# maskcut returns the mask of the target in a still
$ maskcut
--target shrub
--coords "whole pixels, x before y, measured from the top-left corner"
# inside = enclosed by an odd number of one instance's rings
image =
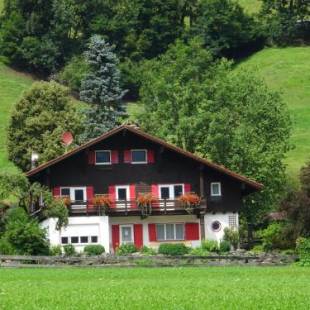
[[[133,244],[124,244],[117,248],[116,253],[118,255],[126,255],[134,253],[138,251],[135,245]]]
[[[194,247],[196,248],[192,248],[189,253],[190,255],[197,256],[206,256],[210,253],[207,250],[201,247]]]
[[[260,253],[264,252],[264,249],[262,245],[257,245],[252,248],[251,252],[259,254],[257,253]]]
[[[299,261],[300,265],[305,266],[310,266],[310,238],[298,238],[296,244],[296,250],[298,254],[300,262]]]
[[[5,255],[11,255],[15,254],[15,251],[11,244],[5,239],[3,238],[1,239],[0,240],[0,254]]]
[[[73,245],[72,244],[68,244],[63,246],[64,252],[66,256],[72,256],[76,254],[76,251]]]
[[[219,251],[222,253],[229,252],[231,247],[231,246],[230,242],[226,240],[222,240],[220,243],[219,247]]]
[[[226,227],[224,230],[224,240],[229,242],[233,247],[236,250],[238,248],[239,242],[239,234],[238,230],[234,229],[233,229]]]
[[[164,243],[159,245],[158,253],[166,255],[174,256],[179,255],[184,255],[188,253],[189,252],[189,248],[184,244],[182,243],[178,244]]]
[[[262,230],[258,233],[259,237],[261,237],[262,241],[262,244],[265,251],[270,251],[276,249],[286,249],[287,247],[287,241],[284,235],[284,228],[283,224],[277,223],[271,223],[266,229]]]
[[[57,245],[58,246],[51,246],[49,252],[50,255],[53,256],[60,256],[62,255],[62,251],[61,246]]]
[[[156,255],[157,253],[155,249],[145,246],[143,246],[140,251],[142,254],[147,255]]]
[[[202,242],[202,247],[205,251],[206,250],[210,252],[218,252],[219,249],[218,242],[214,240],[206,240]]]
[[[85,246],[84,250],[84,254],[85,253],[90,256],[94,256],[103,254],[105,251],[105,250],[104,246],[97,244],[99,245],[89,245]]]

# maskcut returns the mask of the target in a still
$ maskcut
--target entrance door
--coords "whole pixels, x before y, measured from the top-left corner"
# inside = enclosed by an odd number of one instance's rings
[[[159,198],[162,200],[166,199],[167,200],[174,200],[176,199],[184,193],[184,188],[183,184],[168,184],[166,185],[159,185]],[[168,201],[166,205],[170,207],[175,205],[175,203],[174,202],[170,202]],[[160,205],[163,206],[165,206],[164,205],[163,201]]]
[[[120,228],[120,243],[123,244],[134,243],[133,232],[133,225],[121,225]]]
[[[126,186],[116,186],[116,200],[118,201],[117,205],[116,203],[116,207],[124,208],[125,207],[125,203],[119,203],[119,202],[123,202],[131,200],[130,199],[130,190],[128,185],[124,185]],[[129,204],[126,206],[129,207]]]

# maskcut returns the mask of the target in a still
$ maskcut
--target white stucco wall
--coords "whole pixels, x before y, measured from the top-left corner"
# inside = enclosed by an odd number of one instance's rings
[[[224,230],[226,227],[230,227],[229,224],[229,216],[235,216],[236,218],[236,223],[238,228],[239,224],[239,220],[238,213],[217,213],[213,214],[208,212],[205,216],[205,238],[209,240],[214,240],[218,241],[218,242],[222,240],[224,235]],[[221,224],[221,229],[218,231],[213,231],[212,228],[212,223],[215,221],[219,221]]]
[[[46,228],[47,232],[47,236],[49,240],[51,245],[61,245],[61,237],[82,236],[98,236],[98,244],[104,245],[106,253],[110,251],[110,241],[109,217],[105,216],[96,216],[88,217],[84,216],[82,217],[69,217],[69,221],[68,226],[64,228],[59,231],[56,230],[56,224],[57,220],[52,218],[43,221],[41,224],[42,227]],[[86,244],[74,244],[77,251],[83,251]]]
[[[116,217],[110,218],[110,225],[117,224],[121,225],[124,224],[143,224],[143,241],[144,245],[155,248],[159,246],[160,242],[149,242],[148,224],[151,223],[184,223],[188,222],[201,224],[198,218],[194,215],[178,215],[170,216],[151,216],[146,218],[142,220],[139,216],[133,217]],[[183,242],[189,246],[194,247],[200,246],[201,241],[177,241],[175,242]],[[110,230],[110,246],[112,249],[112,234]],[[201,230],[200,235],[201,237]],[[200,224],[199,228],[200,230]],[[168,242],[171,243],[171,241]]]

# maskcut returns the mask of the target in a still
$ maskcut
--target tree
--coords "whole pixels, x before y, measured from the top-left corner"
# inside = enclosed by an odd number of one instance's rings
[[[92,138],[94,138],[115,126],[117,119],[122,113],[121,100],[125,92],[120,88],[120,72],[118,68],[118,60],[116,56],[113,52],[114,48],[107,43],[102,37],[96,35],[92,37],[85,56],[89,69],[81,83],[80,95],[80,99],[91,104],[85,111],[85,122],[84,126],[85,130],[80,138],[82,141],[86,141]]]
[[[42,163],[64,153],[65,148],[61,141],[62,132],[69,131],[74,135],[80,134],[81,128],[81,118],[71,103],[68,94],[68,90],[64,87],[54,82],[35,82],[29,90],[24,93],[22,97],[13,109],[8,130],[8,145],[9,159],[13,161],[19,168],[25,171],[31,169],[31,155],[33,151],[39,154],[39,163]]]
[[[239,58],[248,54],[262,47],[264,42],[263,38],[258,33],[258,27],[253,17],[246,14],[241,6],[237,2],[229,0],[203,0],[199,2],[196,16],[190,30],[191,35],[201,36],[204,46],[212,51],[215,56],[223,56],[231,58]]]
[[[245,199],[242,214],[249,226],[258,223],[267,212],[279,201],[285,182],[285,168],[283,161],[285,154],[290,148],[288,140],[290,135],[290,121],[287,109],[278,94],[269,90],[265,83],[248,72],[234,72],[227,61],[221,60],[215,61],[210,54],[200,46],[199,42],[195,41],[186,46],[180,42],[170,48],[166,54],[145,64],[141,90],[141,103],[144,109],[139,119],[140,123],[146,130],[190,151],[203,155],[235,171],[261,182],[265,185],[261,192],[249,196]]]

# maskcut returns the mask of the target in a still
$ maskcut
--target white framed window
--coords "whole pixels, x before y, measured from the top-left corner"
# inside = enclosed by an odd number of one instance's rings
[[[143,164],[147,163],[147,150],[145,149],[135,149],[131,150],[131,163],[134,164]]]
[[[112,161],[111,156],[111,151],[109,150],[96,150],[95,153],[95,164],[98,165],[111,165]]]
[[[77,236],[74,235],[70,236],[62,236],[61,239],[61,244],[69,244],[82,245],[92,243],[98,243],[98,236]]]
[[[133,225],[120,225],[120,243],[123,244],[127,244],[134,243],[133,229]]]
[[[129,185],[117,185],[119,186],[115,186],[116,196],[116,201],[122,202],[123,201],[129,201],[130,199],[130,189]],[[117,202],[116,207],[121,207],[119,208],[125,207],[125,203],[118,203]]]
[[[159,190],[159,198],[162,199],[172,199],[172,200],[177,198],[183,194],[184,194],[184,184],[162,184],[158,186]]]
[[[217,221],[213,221],[211,225],[211,227],[212,231],[217,232],[221,231],[222,227],[221,223],[220,222],[216,220]]]
[[[212,196],[220,196],[222,195],[221,184],[220,182],[212,182],[210,186],[211,186],[211,191],[210,189],[211,195]]]
[[[182,223],[168,223],[164,224],[156,224],[156,228],[157,238],[158,241],[171,241],[175,240],[176,241],[180,240],[184,240],[184,224]]]
[[[69,197],[71,201],[78,202],[85,202],[87,199],[86,191],[86,187],[61,187],[60,189],[60,193],[61,197]]]

